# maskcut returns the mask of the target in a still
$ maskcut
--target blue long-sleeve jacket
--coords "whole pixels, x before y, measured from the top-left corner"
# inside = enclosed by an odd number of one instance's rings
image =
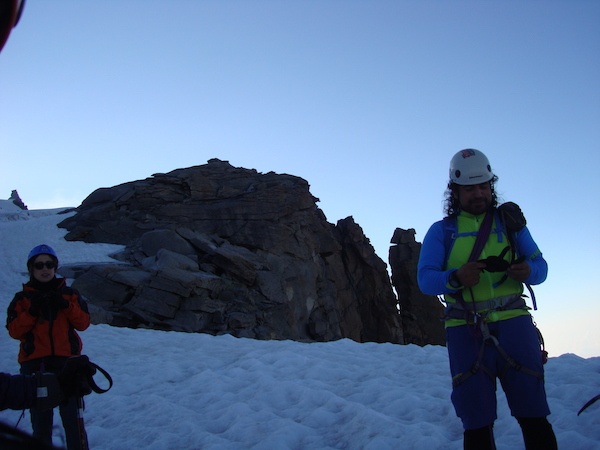
[[[475,216],[462,211],[455,222],[441,220],[433,224],[428,231],[423,241],[418,266],[417,281],[422,292],[429,295],[438,295],[443,294],[450,303],[454,301],[448,294],[457,293],[449,284],[451,274],[467,261],[478,230],[484,215]],[[517,256],[524,256],[530,267],[531,271],[526,283],[532,285],[540,284],[546,279],[548,267],[538,247],[526,226],[520,231],[513,234],[514,245]],[[521,294],[523,290],[523,284],[511,279],[497,285],[503,274],[497,273],[482,272],[480,282],[471,290],[463,290],[465,299],[474,291],[474,301],[482,301],[501,296],[513,294]],[[499,254],[499,250],[508,244],[508,239],[502,223],[496,218],[493,227],[480,259],[490,256]],[[460,245],[456,243],[462,238],[450,239],[451,234],[458,231],[471,236],[464,238]],[[452,251],[451,262],[448,258]],[[453,250],[454,244],[458,247]]]

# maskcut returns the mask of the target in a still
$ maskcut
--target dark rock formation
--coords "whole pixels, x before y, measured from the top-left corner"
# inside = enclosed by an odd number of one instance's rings
[[[8,199],[10,200],[17,206],[23,210],[27,210],[28,209],[20,197],[17,191],[18,190],[12,190],[11,195],[12,196]]]
[[[126,246],[124,251],[115,256],[121,263],[62,268],[75,278],[74,284],[90,301],[94,321],[116,325],[220,334],[224,333],[261,339],[285,339],[327,341],[346,337],[361,342],[367,341],[405,343],[394,294],[384,262],[377,255],[360,228],[350,216],[334,225],[327,222],[305,180],[287,174],[263,173],[231,166],[228,162],[213,159],[205,165],[155,175],[150,178],[94,191],[77,209],[77,213],[58,225],[69,230],[66,239],[121,244]]]
[[[406,230],[397,227],[391,241],[394,245],[390,247],[389,258],[392,274],[392,283],[397,293],[401,316],[401,320],[405,343],[445,345],[445,334],[442,318],[444,314],[444,306],[436,297],[423,294],[418,288],[417,279],[417,267],[421,245],[415,241],[415,229]]]

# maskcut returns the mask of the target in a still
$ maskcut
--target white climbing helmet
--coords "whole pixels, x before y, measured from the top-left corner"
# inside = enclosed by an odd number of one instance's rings
[[[453,157],[450,163],[450,178],[451,182],[461,185],[473,185],[483,183],[491,180],[494,176],[488,159],[483,152],[475,149],[465,149],[456,153]]]

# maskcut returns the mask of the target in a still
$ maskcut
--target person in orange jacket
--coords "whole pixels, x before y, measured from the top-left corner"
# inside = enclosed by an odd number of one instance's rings
[[[81,355],[82,342],[77,332],[87,329],[90,324],[90,317],[86,303],[77,291],[67,285],[65,279],[57,277],[58,258],[55,251],[48,245],[42,244],[33,248],[29,254],[27,264],[30,280],[23,285],[23,290],[17,293],[9,306],[7,314],[7,328],[11,337],[20,341],[20,348],[18,356],[22,374],[27,375],[38,373],[60,373],[70,357]],[[83,400],[73,395],[58,406],[65,431],[68,450],[80,449],[83,442],[87,441],[82,422],[78,420],[78,403]],[[33,407],[30,412],[34,437],[48,445],[52,444],[53,410],[40,410]]]

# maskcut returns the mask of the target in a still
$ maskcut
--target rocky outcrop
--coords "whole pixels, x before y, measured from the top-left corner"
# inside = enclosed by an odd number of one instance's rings
[[[415,229],[405,230],[397,227],[391,240],[392,244],[389,253],[389,261],[392,273],[392,282],[397,294],[405,343],[445,345],[445,338],[444,327],[442,319],[444,315],[444,307],[437,297],[423,294],[418,288],[417,279],[417,267],[421,245],[415,241]]]
[[[253,338],[327,341],[342,338],[364,341],[404,343],[405,339],[386,265],[376,254],[359,225],[350,217],[331,225],[317,206],[306,181],[298,177],[233,167],[227,162],[214,159],[203,165],[156,175],[149,178],[95,191],[76,209],[77,213],[58,225],[68,230],[66,239],[123,244],[126,250],[115,256],[119,263],[62,268],[91,303],[93,321],[122,326],[154,328],[218,334],[224,333]]]
[[[23,210],[27,210],[28,209],[20,197],[17,190],[12,190],[11,195],[9,199],[11,201],[18,207]]]

